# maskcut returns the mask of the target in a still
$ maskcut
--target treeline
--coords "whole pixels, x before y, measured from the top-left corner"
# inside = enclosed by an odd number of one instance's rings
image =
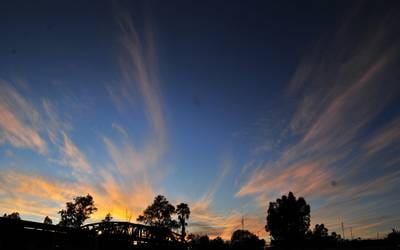
[[[363,241],[360,239],[350,241],[342,239],[341,235],[334,232],[330,233],[324,224],[316,224],[314,228],[310,230],[310,207],[303,197],[296,198],[291,191],[288,195],[284,195],[275,201],[269,203],[266,221],[265,230],[271,235],[271,245],[277,247],[306,247],[335,247],[362,246],[363,244],[374,245],[382,245],[382,241]],[[164,236],[168,235],[168,232],[179,232],[180,236],[180,242],[184,242],[189,248],[194,250],[209,249],[250,249],[263,249],[265,245],[265,241],[248,230],[236,230],[232,235],[230,240],[225,241],[219,237],[211,239],[206,235],[187,234],[186,230],[191,212],[188,204],[182,203],[175,206],[170,203],[164,196],[159,195],[154,198],[152,205],[151,203],[136,220],[141,223],[157,228],[161,231],[165,232]],[[65,208],[59,211],[60,217],[59,226],[75,228],[81,227],[86,220],[97,211],[92,195],[88,195],[75,197],[71,202],[67,202]],[[395,246],[400,245],[400,231],[393,229],[384,240],[385,245]],[[21,219],[18,211],[10,214],[4,214],[4,217],[15,219]],[[101,222],[107,223],[113,220],[112,214],[108,213]],[[47,224],[52,224],[52,220],[47,215],[43,222]],[[160,241],[164,235],[160,234]]]
[[[316,224],[312,231],[310,228],[310,222],[311,218],[310,211],[310,207],[303,197],[296,198],[292,192],[289,192],[288,195],[284,195],[276,200],[275,202],[270,202],[269,205],[266,220],[265,230],[271,234],[271,246],[297,248],[306,248],[325,247],[334,248],[349,247],[380,246],[398,246],[400,243],[400,232],[394,229],[384,240],[363,240],[359,238],[355,240],[350,240],[342,239],[341,235],[334,232],[330,233],[324,224]]]
[[[233,232],[230,240],[224,241],[221,237],[217,237],[213,239],[209,239],[208,235],[200,235],[190,234],[188,237],[187,242],[189,249],[198,250],[226,250],[230,249],[239,250],[245,249],[254,250],[264,249],[265,243],[265,239],[260,239],[254,234],[247,230],[237,230]]]

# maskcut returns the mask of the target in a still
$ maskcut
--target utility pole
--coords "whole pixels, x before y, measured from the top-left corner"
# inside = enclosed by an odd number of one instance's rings
[[[353,240],[353,238],[352,227],[350,227],[351,240]]]
[[[342,221],[341,224],[341,226],[343,238],[344,240],[345,238],[344,225]]]
[[[244,216],[242,216],[241,225],[242,223],[242,232],[244,229]]]

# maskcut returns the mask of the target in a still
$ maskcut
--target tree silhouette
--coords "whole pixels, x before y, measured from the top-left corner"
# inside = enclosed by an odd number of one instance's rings
[[[341,239],[341,235],[336,233],[337,232],[331,232],[331,238],[335,240],[340,240]]]
[[[159,195],[154,198],[153,204],[149,206],[143,211],[143,215],[140,215],[137,219],[137,221],[142,222],[147,225],[154,226],[160,228],[169,229],[176,228],[178,225],[178,223],[170,217],[175,213],[175,207],[169,203],[169,202],[163,195]]]
[[[12,213],[7,215],[6,213],[2,216],[5,218],[13,219],[20,220],[21,220],[20,214],[17,212],[12,212]]]
[[[195,250],[226,250],[230,249],[230,247],[221,237],[217,237],[212,240],[209,239],[208,235],[189,234],[187,238],[188,240],[188,249]]]
[[[209,236],[207,235],[203,235],[199,237],[198,240],[199,243],[201,247],[209,246],[209,241],[210,243]]]
[[[113,218],[110,213],[107,213],[105,217],[102,221],[103,222],[110,222]]]
[[[292,244],[297,242],[303,240],[308,229],[310,224],[310,207],[302,197],[296,198],[291,191],[288,196],[284,195],[281,198],[276,200],[276,202],[270,202],[268,210],[267,220],[266,231],[270,233],[273,239],[273,244]]]
[[[190,214],[190,210],[188,205],[184,203],[180,203],[177,207],[176,212],[178,216],[179,224],[181,227],[181,240],[184,241],[185,239],[186,233],[185,229],[187,224],[186,221],[187,220],[189,219]]]
[[[200,236],[201,235],[190,233],[187,237],[188,242],[190,243],[198,240]]]
[[[323,225],[325,224],[316,224],[314,229],[312,233],[312,234],[314,238],[324,238],[328,237],[328,229]]]
[[[394,243],[396,245],[400,245],[400,230],[392,229],[392,232],[389,233],[386,238],[389,242]]]
[[[197,250],[206,250],[210,249],[210,241],[208,235],[200,235],[190,234],[188,237],[190,249]]]
[[[340,239],[340,235],[337,235],[336,232],[332,232],[330,236],[328,233],[329,230],[326,228],[324,224],[316,224],[313,230],[308,230],[306,234],[306,238],[307,240],[306,244],[309,246],[320,247],[324,246],[327,247],[332,246],[330,247],[335,246],[339,239]]]
[[[43,223],[46,224],[51,224],[49,225],[53,224],[53,223],[50,217],[46,216],[44,219]]]
[[[225,242],[224,241],[221,237],[217,236],[219,237],[217,237],[210,241],[210,247],[207,249],[216,250],[225,250],[229,249],[229,245]]]
[[[66,209],[63,209],[58,212],[61,216],[61,219],[59,223],[60,226],[64,226],[77,228],[81,226],[86,219],[90,218],[90,215],[97,211],[97,208],[95,207],[93,198],[89,193],[85,196],[79,196],[74,198],[72,202],[66,202]]]
[[[237,250],[248,250],[246,249],[253,250],[259,250],[264,248],[265,242],[264,240],[260,240],[256,235],[247,230],[235,230],[231,237],[231,248]]]

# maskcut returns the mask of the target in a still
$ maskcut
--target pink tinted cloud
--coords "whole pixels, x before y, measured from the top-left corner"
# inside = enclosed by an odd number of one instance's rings
[[[367,149],[369,154],[373,154],[378,152],[395,143],[400,141],[400,119],[396,119],[389,124],[385,126],[371,137],[371,139],[364,145]]]
[[[284,148],[277,160],[269,161],[257,167],[241,185],[235,195],[237,197],[252,195],[261,208],[266,206],[268,199],[273,200],[290,190],[314,203],[317,199],[319,204],[329,204],[334,207],[340,207],[344,210],[348,209],[346,201],[354,199],[362,199],[391,192],[400,181],[397,171],[380,171],[370,164],[379,164],[382,170],[391,163],[387,161],[377,163],[371,161],[372,154],[393,145],[398,137],[398,123],[394,122],[374,132],[366,144],[360,136],[364,130],[400,92],[398,85],[391,84],[394,78],[394,66],[400,50],[399,39],[388,39],[396,23],[393,14],[383,19],[374,26],[376,33],[363,34],[363,39],[349,47],[342,46],[349,32],[355,32],[349,19],[344,26],[328,46],[317,48],[312,52],[318,55],[308,55],[295,73],[288,89],[289,98],[294,95],[301,96],[291,120],[282,135],[287,136],[295,135],[301,139],[293,140]],[[324,219],[331,221],[334,214],[327,214]],[[252,158],[248,162],[258,162]],[[376,169],[371,174],[370,169]],[[364,211],[360,211],[360,217]]]
[[[35,150],[43,154],[47,149],[47,144],[40,134],[38,114],[34,107],[24,98],[19,94],[17,90],[6,81],[0,80],[0,142],[8,142],[14,146],[17,147],[27,148]]]

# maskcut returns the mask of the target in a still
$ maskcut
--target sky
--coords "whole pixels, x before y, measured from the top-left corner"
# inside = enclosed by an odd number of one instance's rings
[[[340,223],[344,222],[345,238],[355,237],[374,238],[379,233],[382,237],[400,224],[400,196],[397,191],[400,184],[400,36],[400,5],[394,1],[104,1],[16,1],[0,2],[0,184],[0,213],[18,211],[23,219],[41,221],[47,215],[56,223],[59,219],[58,211],[75,196],[92,194],[98,210],[88,222],[100,221],[108,212],[117,220],[135,221],[157,194],[165,195],[172,204],[188,203],[191,210],[188,232],[204,233],[229,239],[233,231],[242,227],[241,222],[244,217],[244,227],[264,238],[269,237],[264,228],[269,203],[292,190],[297,197],[304,197],[311,207],[311,226],[322,223],[330,230],[342,234]]]

